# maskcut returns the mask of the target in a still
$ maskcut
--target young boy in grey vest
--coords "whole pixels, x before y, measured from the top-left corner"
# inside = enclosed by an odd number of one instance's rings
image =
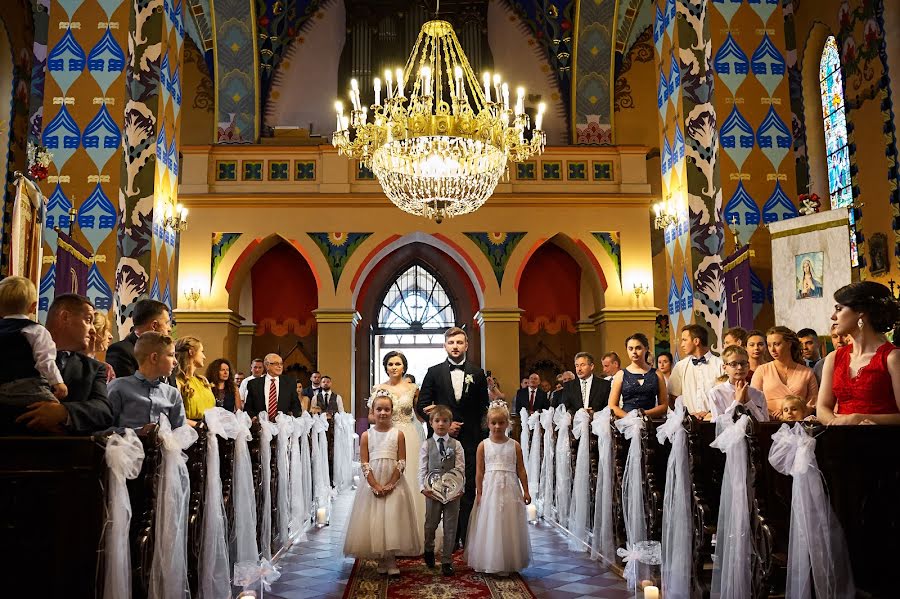
[[[449,435],[450,426],[453,418],[452,413],[446,406],[438,405],[430,412],[430,423],[434,434],[423,443],[420,454],[418,479],[421,492],[426,496],[426,510],[424,530],[424,561],[429,568],[435,567],[435,534],[439,523],[443,520],[442,575],[451,577],[454,573],[452,553],[454,549],[461,496],[465,489],[465,460],[464,451],[460,442]],[[453,472],[453,478],[458,481],[458,492],[447,503],[442,502],[428,484],[429,478]]]

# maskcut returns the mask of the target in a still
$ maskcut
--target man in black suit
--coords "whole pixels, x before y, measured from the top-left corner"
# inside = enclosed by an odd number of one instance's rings
[[[57,347],[57,363],[68,391],[68,396],[59,403],[46,401],[33,403],[16,419],[16,423],[34,432],[81,434],[89,434],[106,429],[113,424],[113,414],[107,395],[105,365],[83,354],[92,346],[95,333],[93,326],[93,306],[87,298],[74,294],[65,294],[57,297],[49,308],[46,326]]]
[[[138,368],[138,363],[134,356],[134,349],[135,343],[140,334],[151,330],[169,336],[171,332],[171,321],[168,307],[162,302],[148,299],[144,299],[135,303],[132,315],[133,328],[130,334],[120,341],[111,345],[107,350],[105,357],[106,361],[113,369],[117,378],[120,378],[133,375]],[[175,386],[174,377],[163,377],[163,381]]]
[[[302,409],[296,389],[297,385],[295,379],[283,375],[283,360],[278,354],[272,353],[265,356],[264,361],[266,375],[252,380],[248,385],[247,401],[243,409],[252,417],[256,417],[262,411],[268,412],[270,422],[275,422],[278,411],[298,417],[302,415]]]
[[[563,391],[564,395],[563,400],[569,412],[573,414],[582,408],[586,408],[591,415],[607,406],[611,387],[609,382],[594,374],[594,360],[593,355],[587,352],[578,352],[575,357],[575,368],[576,378],[565,383]]]
[[[454,415],[449,434],[458,439],[463,446],[465,458],[465,492],[460,504],[457,532],[458,540],[464,545],[470,515],[475,499],[476,454],[479,443],[488,436],[483,424],[488,408],[487,376],[481,368],[465,361],[468,344],[467,333],[462,328],[454,327],[446,331],[444,347],[448,355],[448,360],[429,368],[424,378],[416,407],[417,413],[426,421],[435,404],[447,406]]]
[[[523,407],[528,410],[529,415],[536,411],[544,410],[550,408],[550,403],[546,392],[540,388],[540,375],[532,371],[528,378],[528,387],[517,390],[514,406],[514,414],[519,415]]]

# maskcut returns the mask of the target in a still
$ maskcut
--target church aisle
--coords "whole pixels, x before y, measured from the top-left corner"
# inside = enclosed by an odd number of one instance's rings
[[[347,492],[335,500],[330,526],[310,531],[308,541],[294,545],[277,563],[282,575],[265,597],[273,599],[342,599],[355,562],[352,558],[342,558],[337,555],[337,545],[341,542],[345,521],[352,503],[353,492]],[[570,552],[564,535],[551,525],[542,523],[530,528],[534,557],[532,565],[521,573],[536,598],[557,599],[626,599],[633,596],[626,591],[623,579],[583,555]]]

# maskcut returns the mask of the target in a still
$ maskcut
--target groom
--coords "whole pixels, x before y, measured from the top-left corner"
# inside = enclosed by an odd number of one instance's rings
[[[481,368],[466,362],[468,344],[467,333],[462,328],[454,327],[446,331],[444,347],[448,355],[447,360],[429,368],[422,383],[416,408],[420,416],[427,422],[429,414],[437,404],[447,406],[453,414],[453,421],[450,428],[450,435],[456,438],[462,445],[465,457],[465,492],[460,504],[457,537],[461,544],[465,544],[469,517],[475,501],[476,454],[479,443],[488,436],[482,424],[489,404],[486,376]]]

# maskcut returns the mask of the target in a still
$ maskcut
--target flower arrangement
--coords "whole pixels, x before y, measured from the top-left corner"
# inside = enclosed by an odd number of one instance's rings
[[[28,173],[29,177],[38,182],[47,179],[49,166],[52,160],[53,156],[43,145],[37,145],[29,142],[27,147],[28,169]]]
[[[820,211],[821,205],[820,197],[815,193],[810,194],[800,194],[799,199],[801,205],[800,212],[805,215],[816,213]]]

